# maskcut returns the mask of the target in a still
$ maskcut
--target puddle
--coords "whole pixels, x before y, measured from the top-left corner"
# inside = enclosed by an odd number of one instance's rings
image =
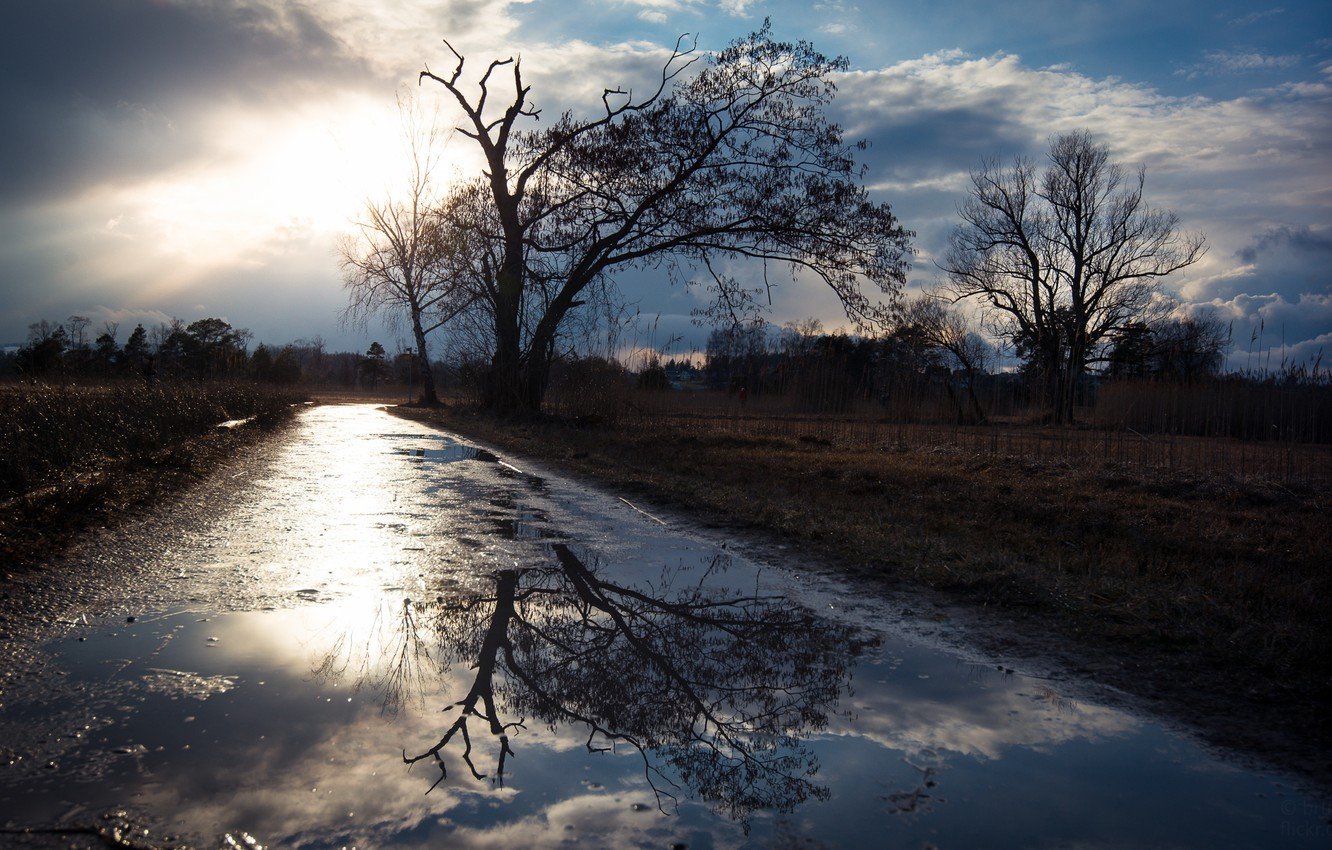
[[[613,499],[550,477],[535,490],[499,463],[464,463],[465,445],[365,407],[311,409],[270,473],[192,539],[171,540],[171,564],[214,584],[180,590],[204,599],[238,583],[241,570],[272,592],[247,606],[180,604],[125,620],[93,620],[47,648],[59,680],[6,698],[0,729],[10,763],[0,771],[0,824],[60,827],[100,824],[106,811],[202,847],[923,847],[1315,847],[1328,845],[1327,810],[1271,777],[1233,767],[1147,719],[1074,698],[1059,685],[932,645],[893,608],[805,574],[760,565],[656,521]],[[231,539],[226,555],[204,542]],[[419,551],[401,551],[409,529]]]

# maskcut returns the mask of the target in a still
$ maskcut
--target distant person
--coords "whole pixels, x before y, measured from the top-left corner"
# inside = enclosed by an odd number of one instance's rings
[[[747,388],[742,386],[739,390],[738,395],[740,403],[742,407],[744,406],[747,398]]]
[[[150,355],[144,360],[143,373],[144,378],[149,385],[155,384],[157,373],[155,361],[155,357]]]

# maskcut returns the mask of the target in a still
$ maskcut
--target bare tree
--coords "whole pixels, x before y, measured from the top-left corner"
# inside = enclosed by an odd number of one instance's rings
[[[586,120],[566,114],[544,131],[524,131],[517,122],[537,117],[516,60],[493,60],[478,80],[476,91],[463,90],[464,57],[451,47],[457,62],[449,74],[420,73],[450,91],[466,117],[460,131],[481,147],[498,240],[498,261],[487,293],[494,338],[488,403],[501,413],[537,411],[542,400],[562,323],[610,273],[630,266],[683,263],[708,273],[720,302],[733,314],[745,305],[747,290],[717,262],[729,257],[776,263],[811,274],[833,288],[854,320],[868,324],[885,319],[887,310],[859,289],[866,280],[892,296],[904,280],[909,238],[886,205],[872,204],[858,180],[853,148],[823,113],[835,92],[831,76],[847,67],[844,59],[828,59],[807,44],[775,42],[765,27],[702,62],[680,41],[663,66],[660,78],[644,98],[619,89],[605,89],[599,114]],[[511,65],[513,92],[501,110],[491,108],[493,74]]]
[[[65,321],[65,326],[70,338],[71,347],[77,350],[86,350],[89,346],[89,341],[87,329],[91,324],[91,320],[81,315],[72,315]]]
[[[408,177],[400,194],[380,201],[368,200],[355,232],[344,236],[338,243],[337,252],[348,297],[343,322],[364,328],[371,317],[381,316],[389,327],[404,319],[410,324],[417,359],[421,365],[424,402],[434,405],[439,401],[428,352],[427,337],[467,307],[472,297],[457,272],[463,263],[459,256],[467,244],[452,224],[452,213],[467,202],[458,192],[447,194],[439,183],[437,172],[444,142],[434,116],[426,116],[413,104],[400,95],[399,104],[408,150]]]
[[[973,331],[964,317],[936,298],[923,296],[905,304],[898,333],[907,340],[943,356],[940,363],[951,374],[953,364],[962,371],[966,381],[967,407],[957,398],[951,379],[946,382],[946,389],[956,408],[959,423],[969,418],[978,423],[985,423],[987,418],[976,391],[977,382],[984,372],[988,349],[986,343]]]
[[[492,590],[424,604],[406,603],[398,620],[402,633],[374,682],[394,708],[423,677],[421,667],[463,665],[474,672],[466,691],[446,710],[453,711],[438,741],[415,755],[402,754],[406,763],[431,762],[440,771],[436,786],[448,777],[449,762],[476,778],[502,784],[515,739],[529,721],[579,729],[590,753],[628,746],[639,754],[645,779],[664,808],[683,787],[742,819],[757,809],[788,811],[809,797],[826,798],[828,791],[814,780],[819,764],[801,738],[824,729],[829,713],[848,686],[848,667],[865,645],[852,628],[820,619],[785,598],[694,586],[673,571],[664,571],[658,582],[624,584],[613,581],[563,543],[553,543],[554,564],[495,572]],[[318,673],[336,674],[351,664],[345,654],[324,660]],[[476,760],[478,744],[493,752],[493,770]],[[705,576],[725,569],[725,555],[703,566]],[[440,643],[423,643],[417,630],[433,632]]]
[[[1206,250],[1203,235],[1180,233],[1177,214],[1149,208],[1143,198],[1145,168],[1128,178],[1119,164],[1111,162],[1108,147],[1095,143],[1087,131],[1079,131],[1052,138],[1046,169],[1038,175],[1035,164],[1019,158],[1006,171],[993,159],[972,175],[971,196],[959,211],[963,221],[952,233],[950,249],[940,266],[947,275],[940,292],[953,300],[976,298],[984,302],[996,330],[1028,355],[1043,377],[1046,399],[1055,422],[1071,420],[1078,380],[1116,331],[1145,312],[1161,279],[1198,261]]]

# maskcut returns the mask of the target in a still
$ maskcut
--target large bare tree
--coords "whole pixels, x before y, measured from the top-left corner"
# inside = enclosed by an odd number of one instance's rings
[[[963,221],[952,233],[950,248],[941,265],[946,277],[940,292],[952,299],[976,298],[984,303],[996,330],[1027,355],[1043,379],[1047,403],[1054,421],[1071,421],[1078,380],[1120,328],[1144,315],[1161,279],[1198,261],[1206,250],[1203,235],[1181,233],[1176,213],[1150,208],[1144,200],[1145,168],[1130,177],[1085,130],[1053,137],[1045,170],[1039,173],[1032,162],[1019,158],[1006,170],[993,159],[972,175],[971,195],[959,211]]]
[[[718,298],[731,304],[744,299],[746,289],[718,261],[731,258],[780,263],[822,280],[839,295],[850,317],[865,324],[885,319],[885,307],[862,292],[862,280],[893,296],[904,280],[910,239],[886,205],[871,203],[860,181],[853,150],[823,111],[836,92],[832,79],[847,63],[818,54],[809,44],[775,42],[766,27],[703,59],[678,41],[653,89],[640,98],[619,89],[605,89],[599,111],[589,119],[566,114],[544,131],[522,129],[519,122],[536,118],[517,60],[493,60],[472,87],[463,83],[465,58],[454,50],[455,65],[449,74],[420,73],[451,93],[465,116],[460,132],[477,142],[484,156],[499,260],[484,294],[495,331],[487,400],[497,413],[532,412],[540,408],[562,323],[609,274],[627,267],[668,263],[710,273]],[[512,90],[498,107],[493,102],[492,77],[511,70]]]
[[[848,668],[865,644],[852,628],[821,619],[782,597],[704,588],[668,570],[653,583],[621,583],[605,576],[595,560],[588,564],[566,543],[553,543],[554,563],[492,573],[494,589],[448,602],[404,607],[404,637],[415,641],[418,627],[430,628],[442,642],[433,649],[406,642],[387,669],[386,694],[415,679],[410,666],[432,651],[437,662],[465,663],[475,674],[440,738],[426,750],[402,757],[406,763],[431,762],[441,771],[436,786],[448,777],[447,753],[452,747],[454,764],[478,779],[487,777],[474,759],[474,746],[489,744],[496,757],[490,778],[502,785],[513,740],[529,718],[549,726],[582,730],[589,753],[626,745],[640,756],[645,779],[664,807],[682,786],[742,821],[758,809],[790,810],[808,797],[827,798],[827,789],[815,781],[819,763],[803,740],[825,727],[829,713],[848,686]],[[705,573],[724,570],[728,559],[721,555],[702,567]]]

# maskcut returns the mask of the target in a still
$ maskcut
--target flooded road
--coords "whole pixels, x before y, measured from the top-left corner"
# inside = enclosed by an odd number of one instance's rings
[[[91,832],[119,830],[127,846],[319,848],[362,847],[989,847],[1326,847],[1331,841],[1325,808],[1275,778],[1233,766],[1154,722],[1084,698],[1076,683],[1024,675],[944,640],[941,625],[793,564],[762,561],[744,545],[648,515],[629,504],[369,406],[330,406],[308,409],[287,435],[138,525],[88,541],[74,556],[129,580],[90,609],[68,612],[6,683],[0,729],[6,765],[0,772],[0,846],[103,846]]]

